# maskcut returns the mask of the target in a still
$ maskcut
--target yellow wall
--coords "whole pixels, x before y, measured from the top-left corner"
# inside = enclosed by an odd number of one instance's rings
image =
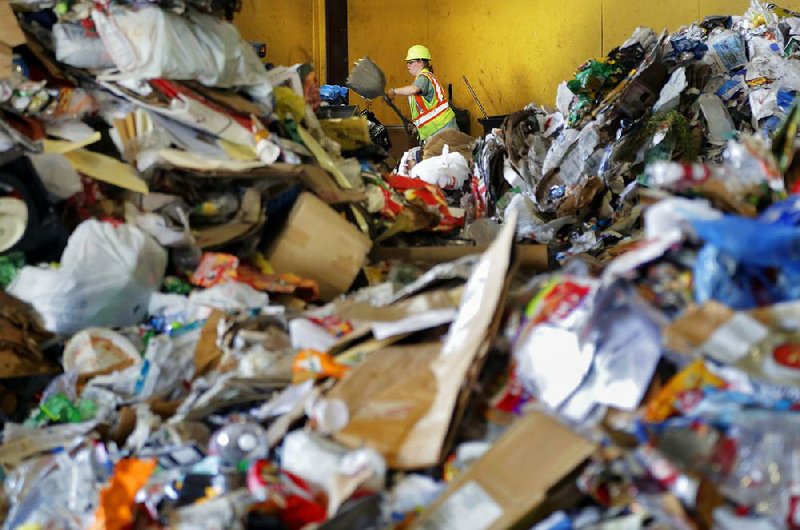
[[[470,111],[473,134],[481,131],[476,119],[482,116],[462,80],[466,74],[489,115],[511,113],[532,102],[550,107],[554,105],[556,90],[561,81],[572,77],[576,68],[588,59],[601,57],[625,40],[637,26],[649,26],[659,32],[665,28],[671,31],[712,14],[743,14],[749,4],[748,0],[507,0],[497,2],[478,0],[439,0],[435,2],[416,0],[397,2],[366,0],[348,0],[350,62],[368,54],[386,72],[388,88],[412,83],[403,61],[407,47],[418,42],[431,48],[437,76],[446,90],[448,82],[453,84],[453,104]],[[317,63],[320,79],[324,82],[324,0],[243,0],[243,9],[234,20],[246,39],[266,41],[268,45],[268,60],[276,64],[291,64],[308,61]],[[399,121],[383,102],[374,102],[373,109],[386,125],[398,125]],[[800,0],[778,0],[777,4],[800,11]],[[407,102],[397,99],[398,107],[408,115]],[[364,104],[360,97],[353,95],[350,103]]]
[[[466,75],[489,115],[507,114],[533,101],[552,104],[559,81],[571,76],[575,69],[588,58],[601,55],[601,0],[509,0],[488,3],[481,0],[461,0],[430,2],[407,0],[402,3],[376,3],[370,0],[349,0],[349,55],[352,61],[367,54],[385,70],[388,87],[404,86],[412,82],[404,63],[406,50],[411,44],[422,43],[431,48],[436,74],[446,90],[448,82],[453,84],[453,104],[470,111],[474,132],[480,130],[476,120],[481,115],[461,77]],[[382,102],[373,105],[380,120],[387,124],[400,123]],[[397,104],[407,115],[408,105],[401,98]],[[360,98],[351,96],[351,103],[361,102]]]
[[[314,0],[242,0],[242,9],[235,17],[234,21],[245,40],[267,42],[267,61],[279,65],[289,65],[305,62],[315,62],[315,25]]]

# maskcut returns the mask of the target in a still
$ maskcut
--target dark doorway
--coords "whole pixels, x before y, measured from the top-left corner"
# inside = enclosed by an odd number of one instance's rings
[[[349,72],[348,45],[348,33],[347,29],[348,19],[347,0],[326,0],[325,5],[326,64],[327,74],[325,83],[344,86]]]

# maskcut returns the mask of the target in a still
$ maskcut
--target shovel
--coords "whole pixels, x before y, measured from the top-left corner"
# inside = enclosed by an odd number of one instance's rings
[[[368,57],[364,57],[355,62],[355,65],[346,82],[347,86],[366,99],[371,100],[381,96],[401,120],[405,127],[409,132],[415,130],[413,123],[406,118],[394,104],[385,92],[386,78],[382,70]]]

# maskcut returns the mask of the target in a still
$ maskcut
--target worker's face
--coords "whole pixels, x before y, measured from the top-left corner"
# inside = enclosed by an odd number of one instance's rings
[[[415,77],[419,74],[423,67],[423,62],[420,60],[413,60],[411,61],[407,61],[407,67],[409,74]]]

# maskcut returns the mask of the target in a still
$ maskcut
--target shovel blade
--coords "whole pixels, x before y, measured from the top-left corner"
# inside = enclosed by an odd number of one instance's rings
[[[348,77],[346,82],[347,86],[366,99],[373,99],[382,97],[385,92],[386,77],[382,70],[367,56],[356,61],[353,69]]]

